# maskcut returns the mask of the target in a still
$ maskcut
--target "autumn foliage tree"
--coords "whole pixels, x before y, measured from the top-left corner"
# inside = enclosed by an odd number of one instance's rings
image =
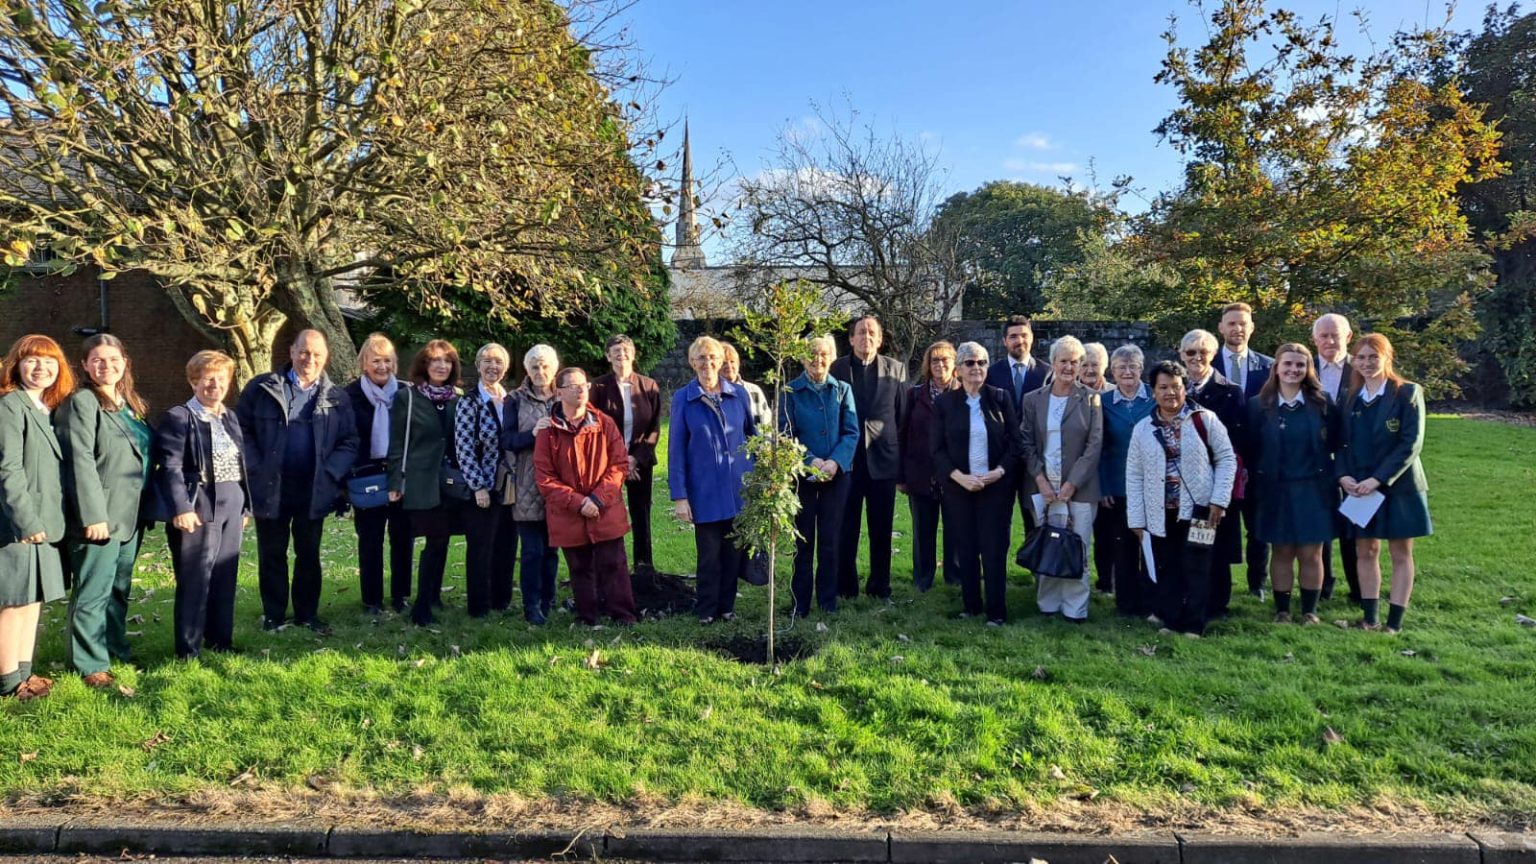
[[[1223,0],[1210,13],[1208,42],[1194,50],[1181,44],[1173,27],[1166,34],[1169,48],[1156,80],[1175,89],[1179,102],[1156,132],[1187,160],[1181,186],[1160,196],[1134,224],[1127,246],[1140,263],[1172,276],[1172,287],[1145,298],[1139,309],[1171,337],[1191,326],[1210,326],[1224,302],[1243,300],[1254,305],[1261,349],[1304,334],[1304,327],[1322,311],[1341,311],[1363,328],[1389,333],[1410,373],[1447,387],[1462,366],[1455,343],[1476,333],[1473,299],[1488,286],[1488,254],[1474,241],[1456,196],[1459,186],[1501,175],[1498,132],[1454,82],[1432,83],[1406,72],[1414,59],[1445,50],[1441,33],[1398,34],[1391,51],[1364,60],[1340,52],[1331,19],[1308,25],[1286,10],[1266,11],[1262,0]]]
[[[408,291],[423,308],[444,307],[454,290],[471,290],[512,320],[540,305],[583,298],[622,279],[644,280],[655,234],[635,228],[648,178],[635,170],[624,112],[596,73],[594,55],[571,31],[568,10],[549,0],[8,0],[0,24],[0,245],[14,265],[41,243],[70,264],[93,264],[108,274],[140,268],[160,277],[187,318],[236,356],[243,377],[268,367],[274,334],[290,318],[330,335],[334,372],[346,373],[352,354],[334,291],[339,282]]]

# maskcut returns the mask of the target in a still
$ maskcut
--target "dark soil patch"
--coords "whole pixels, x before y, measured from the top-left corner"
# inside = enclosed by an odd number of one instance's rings
[[[766,638],[741,635],[712,639],[704,643],[705,648],[742,663],[752,665],[763,665],[768,662]],[[776,664],[801,659],[815,654],[820,647],[811,642],[791,637],[780,637],[775,640],[774,651]]]
[[[659,572],[652,570],[637,570],[631,577],[635,606],[642,618],[660,619],[692,610],[695,603],[695,590],[691,582],[678,575]]]

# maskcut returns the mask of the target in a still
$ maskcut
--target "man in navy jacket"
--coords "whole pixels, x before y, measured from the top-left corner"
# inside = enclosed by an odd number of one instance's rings
[[[264,612],[264,629],[275,630],[284,623],[290,597],[288,547],[291,534],[295,559],[291,591],[295,622],[323,634],[330,630],[317,616],[321,585],[320,550],[325,515],[334,509],[360,445],[353,410],[344,389],[335,386],[324,372],[329,350],[324,335],[315,330],[304,330],[296,337],[290,350],[291,364],[282,371],[255,376],[242,391],[236,410],[244,438],[243,446],[257,531],[259,583]]]
[[[1022,315],[1013,315],[1005,322],[1003,342],[1006,355],[989,366],[985,384],[1008,392],[1016,416],[1022,416],[1021,398],[1044,385],[1049,368],[1048,364],[1037,360],[1032,354],[1034,339],[1031,319]],[[1034,511],[1030,499],[1035,490],[1034,480],[1020,471],[1013,481],[1015,497],[1027,531],[1032,528]]]
[[[1249,342],[1254,331],[1251,308],[1247,303],[1235,302],[1223,307],[1219,330],[1223,343],[1211,362],[1215,371],[1240,388],[1246,400],[1255,398],[1269,376],[1274,358],[1251,350]],[[1242,499],[1240,513],[1246,538],[1245,552],[1249,592],[1261,598],[1268,575],[1268,547],[1252,537],[1253,523],[1256,518],[1256,499],[1251,495]]]

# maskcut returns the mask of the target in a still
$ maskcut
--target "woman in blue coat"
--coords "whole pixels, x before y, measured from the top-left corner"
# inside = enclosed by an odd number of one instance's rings
[[[1378,612],[1381,573],[1379,560],[1381,540],[1387,540],[1393,567],[1387,631],[1399,632],[1412,591],[1415,572],[1412,540],[1432,533],[1427,497],[1427,482],[1420,460],[1425,428],[1425,412],[1422,388],[1394,373],[1394,350],[1385,336],[1370,333],[1356,341],[1352,353],[1352,384],[1340,407],[1343,426],[1335,469],[1340,485],[1348,495],[1362,497],[1379,491],[1385,498],[1370,520],[1357,533],[1356,548],[1364,614],[1360,627],[1369,630],[1379,629]]]
[[[11,696],[24,701],[49,695],[53,681],[31,672],[42,603],[58,599],[65,594],[63,564],[57,544],[65,539],[65,509],[62,486],[62,453],[48,416],[73,390],[73,378],[61,349],[51,338],[33,334],[17,339],[4,359],[0,373],[0,698]]]
[[[751,470],[751,462],[745,450],[745,441],[756,432],[746,393],[720,376],[724,355],[720,341],[702,335],[689,346],[689,359],[697,378],[675,393],[671,404],[668,466],[670,494],[678,520],[695,525],[697,595],[696,612],[702,625],[733,618],[741,556],[731,536],[735,516],[743,509],[742,489],[744,476]]]
[[[131,362],[120,339],[104,332],[85,341],[82,386],[56,411],[55,426],[63,452],[69,542],[67,549],[75,581],[70,609],[70,662],[89,687],[106,688],[116,681],[110,670],[112,662],[129,660],[126,625],[132,575],[145,525],[143,502],[151,464],[152,431],[147,419],[148,406],[135,389]]]
[[[1277,623],[1290,623],[1293,579],[1301,583],[1302,625],[1319,624],[1317,610],[1323,581],[1322,545],[1333,538],[1335,415],[1315,373],[1309,350],[1297,342],[1279,346],[1267,381],[1247,408],[1251,463],[1250,472],[1256,504],[1255,537],[1271,547],[1271,574]]]

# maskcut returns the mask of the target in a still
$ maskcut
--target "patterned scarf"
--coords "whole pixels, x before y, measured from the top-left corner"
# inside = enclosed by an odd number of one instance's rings
[[[446,403],[456,395],[456,389],[451,385],[436,385],[424,382],[416,386],[417,390],[430,401],[436,404]]]

